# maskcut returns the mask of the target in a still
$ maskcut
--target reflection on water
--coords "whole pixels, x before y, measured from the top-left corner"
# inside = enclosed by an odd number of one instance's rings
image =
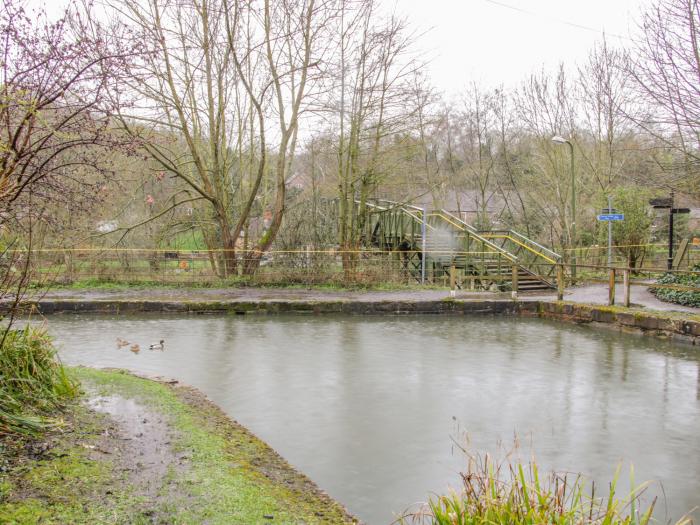
[[[647,338],[535,320],[488,317],[174,317],[135,317],[57,316],[49,319],[49,330],[56,336],[64,361],[71,364],[118,367],[177,378],[200,389],[238,421],[247,426],[361,518],[372,524],[388,524],[395,512],[459,482],[457,474],[465,459],[452,451],[451,438],[466,429],[472,451],[495,451],[518,435],[526,459],[532,451],[544,468],[580,472],[606,484],[619,461],[635,464],[636,480],[662,480],[667,501],[659,503],[658,519],[675,517],[700,504],[700,352],[695,348]],[[117,336],[144,347],[164,337],[166,351],[133,353],[116,347]],[[662,493],[657,485],[652,495]]]

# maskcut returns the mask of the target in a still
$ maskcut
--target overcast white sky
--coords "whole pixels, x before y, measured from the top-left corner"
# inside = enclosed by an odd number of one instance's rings
[[[595,42],[605,32],[611,45],[630,45],[641,9],[650,0],[380,0],[385,10],[407,17],[411,25],[420,36],[417,46],[428,61],[429,77],[436,88],[450,95],[456,93],[474,80],[485,86],[514,86],[531,73],[543,67],[553,69],[561,61],[571,66],[584,60]],[[29,6],[45,5],[48,12],[57,11],[67,0],[26,0]]]
[[[611,45],[630,45],[642,7],[647,4],[647,0],[382,0],[384,8],[406,16],[417,30],[427,32],[422,35],[420,45],[430,60],[429,68],[431,80],[436,87],[449,93],[454,93],[474,80],[492,87],[517,83],[532,72],[543,67],[554,68],[561,61],[571,65],[584,60],[595,41],[601,39],[604,30]]]

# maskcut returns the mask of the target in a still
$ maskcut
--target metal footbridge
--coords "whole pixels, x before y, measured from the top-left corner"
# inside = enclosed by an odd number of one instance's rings
[[[557,269],[563,259],[560,255],[523,235],[513,230],[497,230],[481,231],[445,210],[427,212],[418,207],[386,200],[376,200],[365,204],[367,208],[367,218],[362,236],[363,245],[386,251],[396,252],[411,275],[419,281],[438,282],[454,275],[458,282],[472,288],[506,290],[516,286],[520,292],[550,290],[557,287]]]

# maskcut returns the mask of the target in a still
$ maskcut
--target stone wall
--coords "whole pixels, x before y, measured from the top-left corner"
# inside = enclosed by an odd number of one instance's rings
[[[519,315],[527,317],[537,317],[584,324],[598,325],[626,331],[671,338],[700,346],[700,321],[682,317],[678,315],[621,308],[552,301],[514,301],[510,300],[464,301],[450,299],[434,301],[357,301],[349,300],[327,301],[279,300],[261,301],[158,301],[100,300],[90,301],[44,300],[25,306],[43,314],[70,313],[98,313],[121,314],[150,312],[154,313],[231,314],[237,315],[252,314],[309,314],[384,315],[437,314],[468,315]]]
[[[600,325],[616,328],[622,331],[641,333],[648,335],[670,338],[692,344],[700,345],[700,321],[693,320],[659,312],[634,310],[618,307],[610,307],[560,302],[550,302],[542,301],[537,303],[536,312],[531,308],[521,310],[522,315],[553,319],[586,324]]]

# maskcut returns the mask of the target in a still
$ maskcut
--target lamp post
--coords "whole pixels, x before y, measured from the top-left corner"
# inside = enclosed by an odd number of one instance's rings
[[[576,192],[574,166],[574,148],[572,142],[558,135],[551,138],[552,141],[557,144],[568,144],[570,151],[571,191],[572,196],[571,219],[572,222],[571,227],[571,239],[573,247],[572,268],[572,280],[576,281],[576,242],[577,238],[576,233]]]

